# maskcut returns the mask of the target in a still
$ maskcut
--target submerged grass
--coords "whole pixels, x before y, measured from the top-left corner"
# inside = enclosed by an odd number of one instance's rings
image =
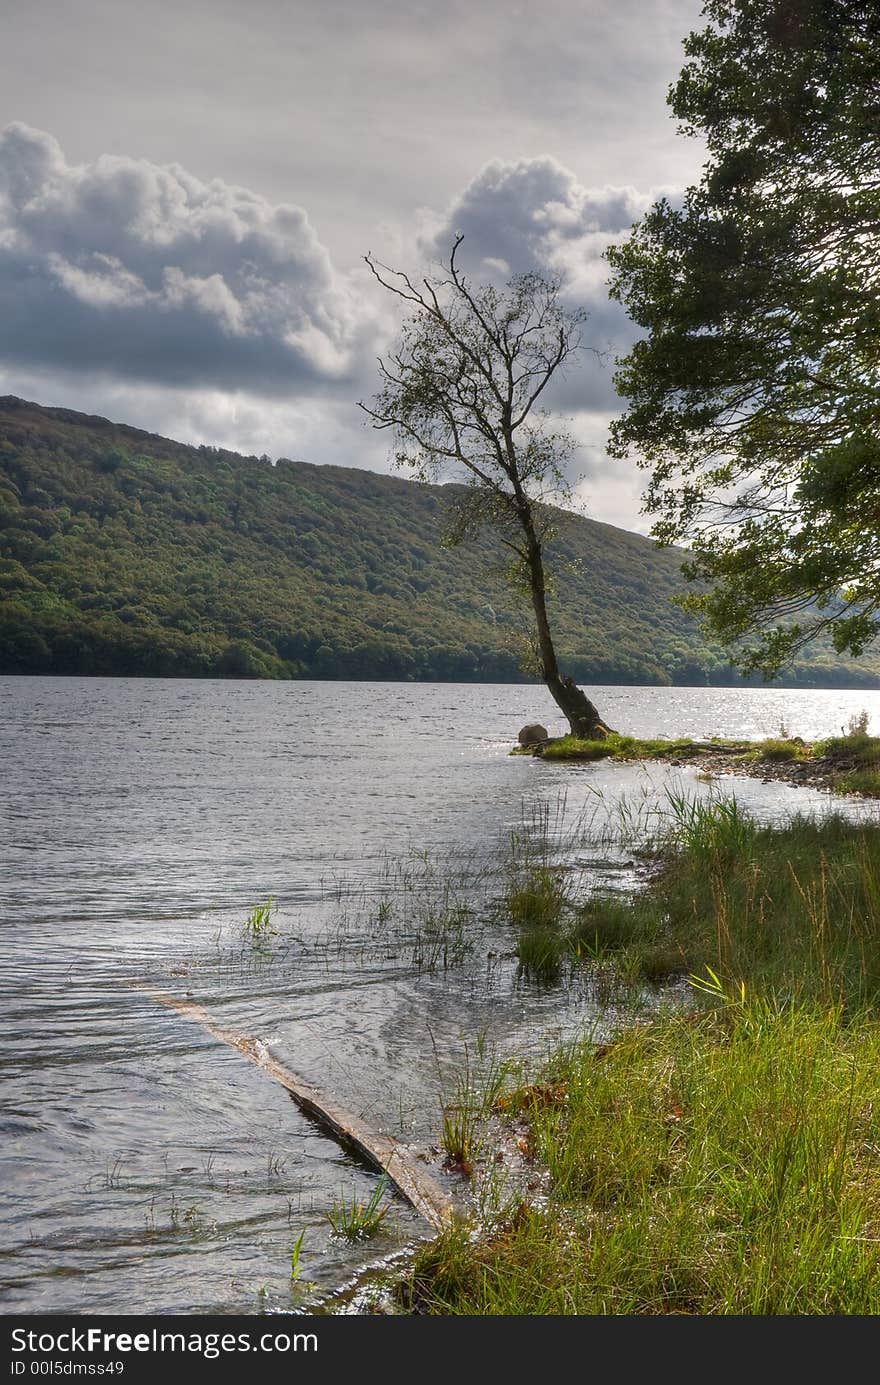
[[[516,953],[521,975],[540,984],[554,984],[559,978],[566,949],[562,924],[571,906],[569,887],[560,869],[550,864],[529,865],[528,861],[516,871],[503,903],[507,916],[517,931]]]
[[[670,796],[671,825],[658,849],[659,870],[643,892],[592,899],[577,911],[529,931],[593,961],[613,958],[623,975],[635,978],[689,974],[693,1006],[668,1008],[622,1028],[613,1043],[564,1045],[522,1086],[499,1102],[546,1193],[537,1205],[517,1193],[489,1217],[465,1219],[419,1252],[402,1295],[417,1312],[451,1314],[877,1314],[880,1304],[880,824],[799,818],[773,829],[751,821],[734,800],[690,801]]]
[[[378,1181],[370,1197],[365,1202],[354,1198],[339,1197],[325,1214],[335,1234],[340,1238],[352,1241],[366,1239],[376,1234],[390,1209],[391,1203],[386,1197],[389,1187],[388,1178],[382,1177]]]
[[[567,903],[567,893],[564,881],[559,871],[547,864],[530,869],[523,877],[513,882],[505,898],[506,909],[512,921],[524,929],[536,929],[553,927],[558,924]]]

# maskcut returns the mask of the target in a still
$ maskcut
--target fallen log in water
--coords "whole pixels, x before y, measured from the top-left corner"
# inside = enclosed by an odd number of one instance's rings
[[[136,990],[198,1024],[216,1039],[238,1050],[288,1090],[302,1111],[340,1142],[354,1149],[373,1166],[384,1172],[405,1199],[437,1231],[443,1230],[452,1219],[452,1205],[448,1195],[407,1149],[390,1136],[368,1130],[359,1119],[330,1100],[284,1065],[261,1040],[241,1035],[219,1026],[200,1005],[165,993],[136,985]]]

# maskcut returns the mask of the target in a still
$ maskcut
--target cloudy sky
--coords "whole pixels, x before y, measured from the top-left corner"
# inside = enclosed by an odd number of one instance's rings
[[[460,231],[470,273],[489,272],[485,262],[560,272],[568,299],[589,309],[586,338],[604,353],[604,365],[589,357],[567,382],[563,402],[582,445],[577,464],[588,514],[641,530],[639,473],[604,456],[606,425],[618,408],[611,382],[612,358],[633,336],[621,312],[607,300],[602,253],[661,192],[673,193],[697,177],[703,151],[677,133],[664,98],[682,63],[681,40],[700,20],[697,0],[228,0],[6,0],[0,61],[0,391],[102,414],[177,438],[314,461],[388,469],[385,439],[366,428],[355,403],[375,389],[375,359],[395,332],[392,308],[362,262],[364,252],[411,270],[426,269]]]

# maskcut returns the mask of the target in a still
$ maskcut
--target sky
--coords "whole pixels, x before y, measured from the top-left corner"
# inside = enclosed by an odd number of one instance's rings
[[[701,20],[694,0],[208,0],[6,0],[0,54],[0,392],[96,413],[178,439],[315,462],[390,470],[386,436],[370,429],[357,405],[377,388],[376,359],[395,340],[396,307],[368,272],[364,254],[416,273],[429,272],[461,232],[463,264],[474,279],[532,269],[560,275],[566,301],[588,310],[584,339],[593,347],[553,400],[581,444],[574,464],[578,501],[591,517],[644,532],[642,472],[605,454],[608,423],[622,407],[612,386],[613,360],[635,339],[632,325],[607,295],[604,253],[660,194],[674,197],[698,178],[704,151],[677,131],[665,97],[683,62],[681,41]]]

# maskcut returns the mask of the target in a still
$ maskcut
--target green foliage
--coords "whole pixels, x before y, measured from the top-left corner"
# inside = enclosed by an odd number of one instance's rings
[[[833,783],[833,791],[839,795],[854,794],[866,797],[880,798],[880,769],[862,769],[843,774]]]
[[[355,1197],[348,1199],[342,1197],[336,1200],[326,1216],[337,1236],[352,1241],[366,1239],[376,1234],[389,1210],[392,1203],[384,1200],[389,1186],[387,1178],[382,1177],[378,1181],[369,1199],[365,1202],[360,1201]]]
[[[272,915],[277,907],[271,895],[264,904],[255,906],[245,920],[243,927],[247,936],[254,940],[258,940],[274,933],[271,921]]]
[[[757,747],[759,756],[772,761],[789,761],[805,757],[806,747],[802,744],[786,738],[768,738],[759,743]]]
[[[440,543],[460,487],[423,486],[366,471],[280,461],[276,464],[215,449],[187,447],[137,430],[61,409],[46,409],[8,397],[0,400],[0,672],[158,676],[321,678],[507,682],[520,680],[521,623],[505,591],[503,549],[485,534],[449,550]],[[564,598],[549,597],[564,666],[582,683],[731,682],[728,660],[671,601],[682,589],[679,553],[662,551],[639,536],[557,510],[552,561],[572,567]],[[880,663],[850,670],[828,651],[790,670],[790,680],[808,685],[880,682]]]
[[[839,762],[849,762],[859,766],[869,766],[880,760],[880,737],[874,737],[864,733],[854,733],[825,739],[816,743],[813,748],[815,754]]]
[[[880,601],[878,529],[873,519],[880,504],[880,449],[876,427],[880,390],[877,366],[880,187],[880,128],[875,117],[880,89],[877,10],[868,0],[706,0],[707,28],[685,40],[688,60],[669,99],[685,133],[703,136],[709,148],[703,176],[679,207],[660,200],[623,245],[610,250],[613,292],[645,334],[620,364],[617,382],[629,410],[612,429],[614,453],[634,456],[651,471],[647,500],[661,542],[686,542],[694,553],[685,571],[707,587],[688,598],[747,670],[774,671],[820,632],[830,631],[836,650],[857,655],[877,636]]]
[[[855,794],[866,797],[880,798],[880,737],[871,736],[867,730],[869,719],[866,712],[850,720],[849,729],[845,734],[816,743],[813,749],[815,755],[825,757],[834,767],[831,785],[833,792],[840,795]]]

